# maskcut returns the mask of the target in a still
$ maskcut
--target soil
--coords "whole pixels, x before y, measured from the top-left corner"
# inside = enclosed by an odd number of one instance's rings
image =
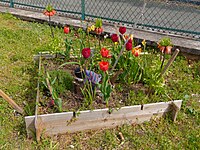
[[[103,99],[102,94],[98,88],[96,88],[96,94],[95,98],[92,102],[85,100],[81,91],[81,88],[84,88],[84,82],[78,81],[74,74],[74,71],[77,66],[78,65],[73,65],[69,64],[71,65],[66,65],[59,69],[70,72],[74,79],[73,82],[73,87],[71,90],[67,90],[59,95],[59,98],[63,99],[62,100],[62,108],[64,112],[67,111],[77,111],[91,109],[89,110],[97,109],[101,109],[109,107],[110,108],[119,108],[125,106],[130,105],[130,99],[129,101],[127,100],[129,96],[130,91],[135,91],[133,92],[137,94],[139,92],[147,93],[147,89],[141,83],[137,84],[133,84],[128,86],[124,84],[123,84],[117,83],[117,82],[112,85],[114,86],[113,91],[112,91],[108,106],[107,106],[105,101]],[[40,92],[41,94],[40,99],[39,114],[55,113],[57,111],[56,107],[51,105],[50,103],[52,99],[51,95],[48,89],[40,88]],[[50,59],[46,59],[42,61],[42,68],[44,68],[48,73],[48,71],[57,70],[62,63],[66,62],[62,59],[54,59],[56,60]],[[120,84],[120,90],[119,89],[115,87],[119,86],[119,84]],[[69,61],[74,61],[73,59]]]

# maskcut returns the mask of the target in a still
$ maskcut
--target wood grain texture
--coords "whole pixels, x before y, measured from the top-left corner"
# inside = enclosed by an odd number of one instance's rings
[[[123,107],[119,109],[113,109],[109,114],[110,110],[108,109],[99,109],[91,111],[92,110],[80,111],[74,118],[74,113],[72,112],[56,113],[52,114],[38,115],[38,119],[39,117],[42,124],[43,129],[43,134],[48,135],[48,136],[58,134],[71,133],[79,131],[89,130],[93,130],[105,128],[111,128],[125,124],[135,124],[144,123],[142,122],[148,121],[153,117],[161,117],[166,113],[170,111],[172,111],[171,106],[171,104],[176,105],[177,108],[180,109],[182,101],[183,100],[175,100],[177,101],[164,102],[148,104]],[[34,127],[33,121],[35,117],[36,116],[26,116],[25,119],[27,128],[27,132],[29,136],[29,137],[34,135],[30,135],[31,132],[35,130]]]
[[[21,114],[24,114],[24,110],[16,104],[14,100],[13,100],[6,94],[0,89],[0,96],[10,104],[15,110]]]
[[[40,78],[41,66],[41,55],[39,58],[38,75],[37,90],[36,102],[35,109],[35,115],[34,124],[36,136],[36,140],[39,141],[40,141],[41,134],[43,129],[43,123],[39,117],[38,119],[38,107],[40,96],[40,91],[39,86],[40,88],[40,81],[39,83]]]
[[[171,107],[172,111],[171,109],[172,113],[172,118],[173,122],[175,122],[178,114],[178,111],[181,109],[179,108],[181,107],[177,106],[178,105],[172,102],[171,105]]]

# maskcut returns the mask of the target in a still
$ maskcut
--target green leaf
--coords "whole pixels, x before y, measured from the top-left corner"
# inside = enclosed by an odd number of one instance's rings
[[[47,5],[45,9],[49,12],[50,12],[55,9],[50,5]]]
[[[48,89],[48,87],[45,81],[42,81],[43,85]]]
[[[58,98],[58,95],[54,89],[52,89],[52,97],[54,100]]]
[[[56,98],[55,101],[55,103],[58,107],[58,111],[61,112],[62,112],[62,99],[60,98]]]
[[[47,78],[50,79],[51,79],[51,78],[48,72],[45,74],[47,74]]]
[[[57,68],[60,68],[66,65],[72,64],[81,65],[80,63],[76,62],[66,62],[64,63]]]
[[[52,86],[55,82],[57,78],[56,76],[53,81],[52,80],[51,84]]]
[[[102,26],[102,19],[96,19],[95,27],[97,28],[101,28]]]
[[[159,43],[161,46],[172,46],[171,39],[169,37],[165,37],[161,39]]]

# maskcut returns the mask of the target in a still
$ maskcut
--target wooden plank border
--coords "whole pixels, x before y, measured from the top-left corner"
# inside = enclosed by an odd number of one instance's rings
[[[79,131],[90,130],[94,130],[104,128],[110,128],[125,124],[137,124],[142,123],[149,120],[153,117],[161,117],[169,112],[174,112],[174,106],[176,106],[175,113],[181,108],[182,100],[174,100],[176,101],[163,102],[131,106],[123,107],[119,109],[115,109],[110,113],[109,108],[103,109],[99,109],[91,111],[92,110],[80,111],[75,117],[74,112],[67,112],[50,114],[38,115],[37,118],[40,122],[40,126],[43,134],[49,136],[58,134],[71,133]],[[36,129],[34,125],[35,116],[26,116],[25,119],[27,129],[28,137],[33,137],[35,132],[37,133]]]

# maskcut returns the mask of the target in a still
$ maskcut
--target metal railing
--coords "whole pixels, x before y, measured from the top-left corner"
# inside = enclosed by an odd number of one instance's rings
[[[95,18],[102,18],[104,22],[112,23],[116,23],[124,24],[128,26],[134,26],[135,23],[137,23],[137,28],[156,31],[161,32],[168,32],[173,34],[177,34],[191,37],[199,39],[200,37],[200,0],[0,0],[0,5],[8,5],[11,7],[36,10],[41,11],[44,9],[46,5],[50,4],[57,10],[60,15],[66,15],[78,18],[84,20],[92,20]],[[141,14],[144,3],[146,3],[144,11],[142,15]],[[138,16],[143,16],[139,18]]]

